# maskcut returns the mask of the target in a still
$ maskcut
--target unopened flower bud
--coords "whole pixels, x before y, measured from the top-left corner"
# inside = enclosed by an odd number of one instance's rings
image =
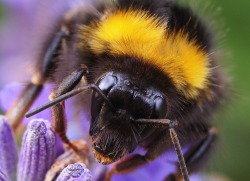
[[[2,173],[6,174],[6,176],[12,180],[15,180],[16,174],[16,170],[18,159],[18,154],[17,147],[14,140],[11,129],[6,118],[4,116],[0,116],[0,168],[2,172]],[[1,178],[3,177],[1,176],[0,176]]]
[[[49,122],[41,119],[35,119],[30,122],[24,134],[22,144],[19,162],[18,167],[18,181],[43,181],[45,177],[46,173],[54,161],[56,154],[56,148],[55,135],[52,130]]]
[[[85,164],[81,163],[74,163],[76,164],[71,164],[69,165],[65,168],[63,170],[57,178],[56,181],[92,181],[92,177],[89,170],[86,168]]]

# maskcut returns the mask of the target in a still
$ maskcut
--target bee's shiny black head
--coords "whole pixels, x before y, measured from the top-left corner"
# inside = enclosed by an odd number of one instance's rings
[[[104,164],[109,164],[121,158],[125,155],[134,151],[139,142],[154,131],[154,127],[149,129],[144,126],[140,126],[133,122],[134,120],[143,118],[146,119],[154,118],[154,119],[166,117],[167,109],[167,104],[165,96],[155,88],[146,84],[146,83],[140,80],[134,80],[133,77],[127,74],[110,72],[102,77],[97,83],[99,87],[104,93],[115,108],[115,111],[109,107],[97,93],[93,93],[91,113],[92,115],[92,119],[90,129],[90,135],[93,140],[93,146],[96,159]]]

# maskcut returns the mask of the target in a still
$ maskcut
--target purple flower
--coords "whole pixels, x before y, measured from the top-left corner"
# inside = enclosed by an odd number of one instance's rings
[[[0,109],[4,110],[6,112],[10,109],[12,105],[18,97],[21,91],[24,89],[25,85],[25,84],[15,82],[11,82],[13,83],[8,84],[2,89],[0,91]],[[50,100],[49,99],[48,96],[51,91],[51,86],[48,85],[43,89],[42,94],[44,96],[39,97],[34,103],[32,107],[33,108],[45,103]],[[46,110],[36,115],[31,118],[24,118],[24,123],[26,124],[32,120],[33,119],[42,118],[48,120],[51,118],[51,114],[49,110]]]
[[[7,122],[6,118],[2,116],[0,116],[0,177],[4,177],[9,178],[13,180],[16,176],[16,171],[18,159],[18,156],[17,147],[14,140],[11,129]]]
[[[12,131],[5,117],[1,116],[0,117],[0,181],[9,181],[13,180],[24,181],[32,181],[34,180],[39,181],[43,181],[45,178],[47,172],[51,177],[56,179],[59,173],[61,173],[60,179],[62,180],[71,176],[73,177],[79,175],[79,180],[88,180],[92,177],[89,170],[86,168],[85,164],[88,164],[88,150],[86,142],[82,141],[75,141],[75,143],[81,151],[77,154],[71,150],[67,149],[55,162],[56,156],[56,140],[55,133],[52,131],[50,122],[42,119],[35,119],[31,121],[28,125],[23,137],[19,160],[16,145],[12,135]],[[16,173],[17,161],[18,165],[17,178]],[[78,165],[70,165],[78,162]],[[50,181],[53,179],[48,179]]]
[[[55,135],[50,126],[50,123],[44,120],[35,119],[30,122],[24,134],[23,138],[18,167],[18,174],[17,179],[20,181],[31,181],[35,180],[39,181],[43,181],[45,177],[47,171],[50,167],[54,161],[56,156],[56,150]]]
[[[0,169],[0,181],[9,181],[10,180],[6,174]],[[0,166],[0,168],[1,168],[1,167]]]
[[[46,176],[45,181],[48,181],[55,180],[58,175],[62,172],[64,168],[71,164],[78,163],[83,163],[89,166],[89,150],[87,145],[85,141],[81,140],[76,140],[71,142],[74,144],[75,144],[79,151],[77,153],[71,149],[66,145],[65,147],[66,151],[58,157],[47,173]]]
[[[69,165],[65,168],[63,170],[60,174],[56,180],[57,181],[92,181],[92,177],[89,170],[88,170],[84,164],[80,163],[74,163],[76,164],[71,164]]]

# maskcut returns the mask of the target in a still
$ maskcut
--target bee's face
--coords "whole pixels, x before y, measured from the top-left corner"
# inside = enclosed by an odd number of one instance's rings
[[[131,116],[126,110],[117,110],[116,112],[112,112],[108,111],[107,107],[105,105],[103,109],[100,114],[96,119],[96,121],[92,124],[90,133],[92,137],[93,143],[94,155],[98,161],[104,164],[108,164],[113,162],[121,158],[127,154],[133,152],[137,145],[140,138],[140,132],[143,131],[139,129],[132,123]]]
[[[114,106],[116,110],[112,110],[97,94],[93,94],[92,107],[92,120],[90,128],[90,136],[92,137],[94,153],[97,160],[105,164],[111,163],[121,158],[127,154],[133,152],[138,144],[149,131],[143,126],[136,125],[138,124],[134,122],[136,119],[163,118],[166,116],[166,101],[163,95],[162,95],[154,89],[138,85],[138,83],[131,79],[128,75],[124,74],[108,73],[98,82],[99,86],[107,96],[109,100]]]

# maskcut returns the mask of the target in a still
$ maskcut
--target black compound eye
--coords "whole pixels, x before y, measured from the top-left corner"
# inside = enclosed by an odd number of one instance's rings
[[[105,93],[107,94],[111,89],[115,84],[116,86],[117,80],[118,79],[114,76],[112,75],[108,75],[106,76],[99,81],[98,85],[100,89],[104,91],[104,93]]]
[[[167,111],[167,103],[166,99],[160,96],[157,96],[154,100],[154,104],[153,115],[152,113],[153,118],[156,118],[161,119],[166,117]]]
[[[117,83],[117,77],[111,74],[108,74],[99,80],[97,84],[98,84],[98,87],[102,90],[105,95],[108,95],[110,91]],[[103,105],[104,101],[103,99],[98,93],[94,92],[93,91],[92,99],[91,110],[91,114],[94,121],[96,117],[99,113]]]

